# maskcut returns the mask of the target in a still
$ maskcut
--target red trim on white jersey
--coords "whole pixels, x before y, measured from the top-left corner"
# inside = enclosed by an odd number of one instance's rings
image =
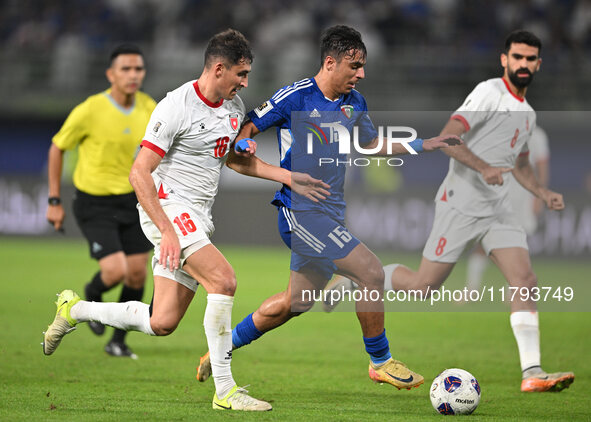
[[[445,188],[444,191],[444,192],[441,198],[439,199],[442,201],[447,202],[447,192]]]
[[[220,107],[223,103],[223,97],[219,102],[215,103],[214,103],[207,99],[201,92],[198,85],[198,81],[195,81],[193,85],[196,93],[201,100],[207,105],[212,108],[216,108]]]
[[[530,151],[525,151],[527,152],[523,152],[519,154],[519,157],[528,156],[530,155]]]
[[[521,102],[525,101],[524,100],[524,97],[520,97],[511,91],[510,87],[507,81],[503,78],[501,78],[510,94],[516,99]]]
[[[157,146],[146,140],[143,140],[140,145],[143,147],[145,147],[153,151],[159,155],[163,158],[164,157],[166,152]]]
[[[468,131],[470,130],[470,126],[466,119],[462,116],[458,114],[456,114],[451,116],[451,119],[454,119],[459,121],[463,124],[466,131]]]

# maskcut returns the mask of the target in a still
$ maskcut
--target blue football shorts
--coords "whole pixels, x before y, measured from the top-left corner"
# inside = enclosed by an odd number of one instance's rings
[[[299,271],[305,267],[322,274],[328,281],[337,270],[334,261],[345,257],[361,242],[344,227],[344,221],[340,221],[323,212],[315,210],[305,211],[297,211],[281,206],[278,210],[278,228],[281,238],[292,251],[291,255],[290,270]]]

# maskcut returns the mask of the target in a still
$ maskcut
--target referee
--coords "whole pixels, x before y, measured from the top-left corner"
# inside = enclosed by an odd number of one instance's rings
[[[64,151],[78,147],[78,159],[72,179],[76,189],[73,204],[73,210],[77,223],[88,242],[91,257],[98,261],[99,270],[85,286],[85,296],[88,301],[102,302],[102,293],[124,282],[119,302],[142,301],[148,257],[153,246],[145,237],[141,229],[136,207],[137,199],[128,179],[134,156],[156,103],[149,95],[139,91],[146,72],[142,52],[137,46],[126,44],[118,47],[112,52],[106,76],[112,86],[105,91],[91,96],[72,110],[58,133],[53,137],[48,159],[49,202],[46,219],[58,230],[62,230],[65,214],[60,195],[61,176]],[[112,356],[129,357],[133,359],[138,358],[125,343],[126,331],[115,329],[112,339],[105,347],[105,351]],[[103,335],[106,327],[99,322],[88,324],[96,335]]]

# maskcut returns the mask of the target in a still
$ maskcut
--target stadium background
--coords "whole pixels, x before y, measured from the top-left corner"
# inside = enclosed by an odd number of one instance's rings
[[[91,94],[108,87],[104,75],[108,53],[119,41],[133,41],[143,46],[148,72],[143,89],[158,101],[170,90],[199,75],[205,45],[210,34],[231,26],[245,33],[254,46],[255,59],[249,87],[240,94],[249,109],[259,104],[281,86],[316,73],[319,63],[317,42],[321,29],[335,23],[348,23],[362,32],[369,51],[366,78],[359,86],[372,111],[413,111],[428,128],[418,132],[427,137],[438,133],[450,112],[457,107],[477,82],[500,75],[499,55],[505,34],[518,27],[534,30],[544,41],[542,69],[528,93],[528,100],[540,114],[538,121],[549,133],[552,153],[550,186],[564,193],[569,207],[562,214],[547,213],[532,245],[532,252],[567,257],[586,257],[591,250],[591,169],[588,164],[591,148],[588,143],[591,78],[591,2],[581,0],[489,1],[471,0],[315,1],[250,1],[132,0],[56,0],[43,2],[8,0],[0,1],[0,189],[0,234],[9,235],[55,236],[45,219],[47,148],[71,108]],[[448,160],[440,152],[409,160],[398,171],[386,168],[350,173],[348,196],[350,205],[349,220],[355,222],[354,230],[369,244],[381,249],[420,251],[430,229],[432,198],[446,171]],[[225,171],[215,212],[216,242],[241,244],[254,243],[275,245],[280,241],[274,229],[275,211],[268,203],[276,186]],[[258,137],[260,155],[271,163],[279,160],[273,131]],[[68,208],[72,190],[69,177],[76,155],[70,153],[63,196]],[[252,223],[246,226],[231,218],[237,200]],[[72,218],[67,219],[66,236],[80,236]],[[371,230],[383,221],[390,230]],[[360,204],[377,213],[362,212]]]

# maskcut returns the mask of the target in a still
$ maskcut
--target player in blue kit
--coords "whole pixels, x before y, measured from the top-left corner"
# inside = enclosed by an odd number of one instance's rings
[[[353,88],[365,75],[366,49],[358,32],[350,27],[339,25],[326,29],[321,38],[321,69],[314,78],[307,78],[279,90],[270,99],[248,114],[250,121],[243,126],[237,139],[250,138],[274,125],[277,129],[281,167],[290,171],[306,173],[327,183],[326,195],[316,191],[312,196],[304,197],[293,192],[285,185],[276,193],[272,202],[278,209],[278,226],[283,241],[292,249],[290,279],[286,290],[266,299],[259,308],[236,326],[232,333],[233,348],[242,347],[312,307],[313,301],[302,300],[302,291],[317,291],[322,289],[335,272],[354,279],[361,287],[378,296],[369,295],[356,303],[357,315],[361,325],[366,350],[370,356],[369,375],[373,381],[392,384],[399,389],[417,387],[423,383],[423,377],[407,368],[405,364],[392,358],[384,327],[384,308],[382,296],[384,274],[379,260],[369,249],[347,230],[344,222],[345,204],[343,191],[346,165],[337,165],[337,160],[346,161],[347,157],[342,148],[350,147],[349,132],[357,132],[359,145],[378,154],[396,155],[410,152],[404,144],[388,145],[378,134],[367,113],[367,105],[363,96]],[[445,136],[424,140],[416,139],[409,146],[419,151],[429,151],[462,143],[457,136]],[[257,165],[269,165],[255,157],[230,159],[226,165],[246,175],[253,164],[246,165],[245,160],[257,160]],[[210,375],[209,353],[201,358],[197,377],[204,382]]]

